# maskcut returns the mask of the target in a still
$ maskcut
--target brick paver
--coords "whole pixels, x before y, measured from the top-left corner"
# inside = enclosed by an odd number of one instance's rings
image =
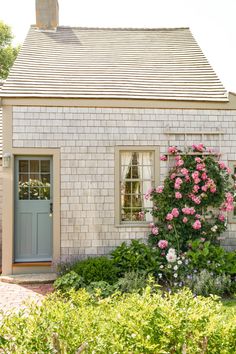
[[[0,310],[3,310],[5,313],[11,310],[18,310],[25,307],[24,301],[28,300],[40,303],[43,298],[43,296],[52,291],[52,284],[38,284],[32,285],[34,284],[26,285],[10,284],[8,283],[0,282]]]

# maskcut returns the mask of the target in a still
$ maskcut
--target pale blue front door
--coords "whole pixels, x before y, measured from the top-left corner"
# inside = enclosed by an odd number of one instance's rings
[[[15,160],[15,228],[14,257],[15,262],[51,261],[52,257],[52,214],[53,210],[52,197],[52,159],[49,157],[30,157],[17,157]]]

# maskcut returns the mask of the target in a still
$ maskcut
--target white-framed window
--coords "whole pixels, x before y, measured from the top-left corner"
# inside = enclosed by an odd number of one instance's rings
[[[157,185],[159,177],[159,149],[155,147],[132,147],[116,147],[116,192],[115,198],[116,220],[116,224],[120,225],[124,225],[128,224],[133,225],[145,225],[152,220],[152,216],[150,213],[146,213],[143,219],[140,216],[140,212],[144,210],[151,210],[152,206],[150,199],[145,198],[146,192]]]
[[[229,222],[232,223],[236,223],[236,204],[235,202],[234,209],[233,211],[229,213]],[[229,161],[229,166],[231,170],[231,174],[232,174],[236,175],[236,161]],[[233,181],[232,181],[233,183],[235,182]]]

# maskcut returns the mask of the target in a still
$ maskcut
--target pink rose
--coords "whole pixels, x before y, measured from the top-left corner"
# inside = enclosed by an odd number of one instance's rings
[[[179,171],[185,176],[188,176],[189,171],[185,168],[183,168]]]
[[[199,172],[200,171],[204,170],[205,166],[205,164],[199,163],[201,164],[197,164],[196,168]]]
[[[145,199],[149,199],[150,197],[151,192],[152,194],[152,188],[149,188],[145,194]]]
[[[171,221],[172,220],[174,216],[173,217],[172,213],[168,213],[166,217],[166,220]]]
[[[196,230],[200,229],[201,227],[201,222],[198,220],[196,220],[193,225],[192,227]]]
[[[216,191],[216,187],[211,187],[210,190],[211,193],[215,193]]]
[[[163,161],[167,161],[167,156],[165,155],[161,155],[160,160]]]
[[[202,173],[201,177],[203,181],[207,180],[208,177],[207,176],[206,172],[203,172],[203,175]]]
[[[181,156],[179,155],[178,154],[175,158],[176,162],[177,161],[181,160]]]
[[[186,217],[185,217],[182,219],[183,223],[187,223],[188,222],[188,218]]]
[[[158,186],[156,189],[157,194],[158,193],[162,193],[164,188],[164,186]]]
[[[218,164],[221,170],[222,169],[226,169],[227,167],[224,162],[220,161],[219,160]]]
[[[200,188],[205,192],[206,192],[208,188],[207,185],[205,185]]]
[[[195,162],[200,163],[202,162],[202,159],[200,157],[196,157],[195,160]]]
[[[228,174],[231,174],[232,172],[232,170],[228,167],[227,166],[226,170]]]
[[[226,221],[224,220],[226,219],[224,214],[220,213],[218,217],[218,219],[222,222]]]
[[[175,173],[172,173],[170,177],[172,180],[175,179],[176,175]]]
[[[182,194],[179,192],[175,192],[175,198],[177,199],[181,199],[182,198]]]
[[[192,176],[193,179],[195,179],[199,177],[199,171],[194,171],[191,176]]]
[[[152,227],[152,230],[151,231],[153,235],[158,235],[159,231],[158,227]]]
[[[201,215],[200,214],[196,214],[195,217],[195,218],[200,219],[201,217]]]
[[[168,246],[168,241],[166,240],[160,240],[158,243],[158,247],[161,249],[166,249]]]
[[[151,228],[155,226],[155,224],[153,222],[149,224],[150,229]]]
[[[174,217],[178,217],[179,216],[179,212],[177,208],[173,208],[171,213]]]
[[[194,193],[197,193],[199,191],[200,187],[198,185],[194,185],[193,190]]]
[[[183,160],[179,160],[176,162],[176,166],[179,167],[183,166],[184,165],[184,161]]]
[[[178,149],[174,146],[170,146],[168,149],[168,153],[173,154],[177,153],[178,151]]]
[[[201,237],[200,240],[201,242],[205,242],[205,238]]]
[[[194,181],[195,184],[197,184],[201,182],[200,178],[195,178]]]
[[[195,144],[192,146],[193,150],[201,152],[205,151],[204,150],[204,145],[203,144],[199,144],[197,145]]]

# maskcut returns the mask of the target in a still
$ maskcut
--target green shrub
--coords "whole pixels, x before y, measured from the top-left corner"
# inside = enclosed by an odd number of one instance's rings
[[[140,271],[144,271],[147,273],[156,273],[159,267],[160,259],[159,253],[156,249],[149,246],[137,240],[132,240],[130,245],[123,243],[112,252],[112,256],[115,264],[119,270],[119,275],[121,276],[128,272],[134,271],[135,272]]]
[[[11,315],[7,315],[1,320],[0,333],[2,352],[22,354],[29,353],[58,353],[75,354],[79,348],[85,348],[83,352],[87,354],[98,353],[102,354],[157,353],[182,353],[195,354],[199,353],[222,354],[234,354],[236,346],[236,312],[223,310],[222,305],[211,298],[193,297],[190,291],[186,290],[172,295],[159,292],[152,294],[148,287],[142,294],[131,293],[133,294],[116,295],[112,297],[97,301],[90,295],[83,290],[73,291],[65,298],[59,294],[54,294],[43,301],[42,306],[34,305],[29,309]]]
[[[84,281],[82,277],[73,271],[70,272],[56,279],[55,283],[54,281],[54,286],[56,290],[60,290],[64,292],[69,290],[73,288],[73,289],[77,290],[82,287],[84,286]]]
[[[91,282],[87,287],[86,285],[86,289],[89,293],[94,295],[98,297],[104,298],[110,296],[114,291],[114,286],[104,281],[99,281],[97,282]]]
[[[118,270],[114,263],[115,262],[107,257],[103,256],[104,257],[89,258],[85,260],[74,263],[72,267],[72,270],[78,274],[83,277],[85,284],[89,285],[91,282],[95,282],[104,281],[110,284],[112,284],[116,282],[118,278]]]
[[[130,271],[132,272],[125,273],[123,277],[119,279],[117,283],[114,285],[115,289],[121,291],[119,292],[126,293],[139,292],[144,289],[147,285],[147,277],[145,273],[144,272],[140,272]]]
[[[231,280],[229,274],[228,276],[224,274],[220,275],[215,275],[211,273],[206,270],[202,270],[200,273],[196,274],[193,275],[191,279],[188,279],[186,285],[188,285],[193,292],[193,293],[197,295],[208,296],[212,294],[221,296],[229,292],[230,290],[231,284]]]
[[[186,253],[187,258],[191,261],[191,264],[194,269],[201,270],[206,269],[217,274],[223,274],[236,275],[236,252],[228,252],[218,245],[213,244],[208,241],[203,243],[201,240],[196,240],[189,243],[190,250]]]

